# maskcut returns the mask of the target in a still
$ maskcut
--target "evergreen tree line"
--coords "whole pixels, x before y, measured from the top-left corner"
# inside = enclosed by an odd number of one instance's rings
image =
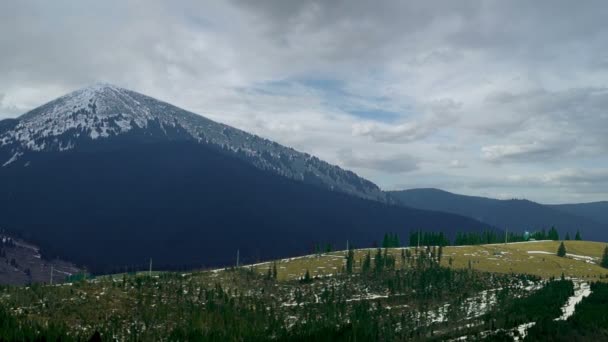
[[[382,244],[382,248],[394,248],[401,247],[400,241],[397,233],[388,233],[384,235],[384,236]]]
[[[410,232],[409,242],[410,246],[445,246],[450,245],[450,242],[446,235],[442,232],[428,232],[426,231],[422,232],[420,231]]]

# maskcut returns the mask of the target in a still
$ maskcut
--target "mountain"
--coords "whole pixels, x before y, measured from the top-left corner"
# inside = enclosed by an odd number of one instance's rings
[[[404,206],[426,210],[433,210],[457,214],[470,217],[497,227],[514,231],[533,230],[555,226],[564,236],[567,231],[574,238],[574,234],[579,228],[585,239],[593,240],[608,241],[608,224],[596,221],[585,215],[575,215],[583,211],[559,209],[554,206],[545,205],[526,200],[501,200],[482,197],[468,196],[456,194],[437,189],[412,189],[401,191],[393,191],[388,193]]]
[[[132,91],[107,84],[98,84],[72,92],[33,110],[19,118],[0,122],[0,165],[4,167],[14,164],[29,165],[31,152],[63,151],[86,146],[104,138],[117,137],[121,139],[136,137],[141,140],[151,140],[162,139],[176,141],[190,141],[217,146],[227,150],[263,170],[268,170],[289,178],[323,186],[329,189],[370,199],[386,201],[387,197],[376,185],[352,173],[308,155],[226,125],[215,122],[198,115]]]
[[[479,230],[487,226],[472,219],[452,214],[431,212],[402,207],[381,201],[385,197],[373,183],[315,158],[134,92],[110,86],[97,86],[77,91],[40,107],[18,118],[0,122],[0,158],[5,161],[0,170],[0,227],[40,246],[44,257],[58,257],[88,266],[93,272],[106,272],[146,264],[151,257],[157,267],[195,267],[233,264],[238,248],[242,262],[307,253],[315,243],[330,243],[339,248],[350,240],[351,245],[368,246],[374,241],[380,241],[386,232],[398,232],[405,238],[409,230],[426,229],[443,230],[452,236],[456,230]]]
[[[557,210],[590,219],[608,226],[608,201],[603,201],[599,202],[581,203],[574,204],[570,204],[548,205],[550,207]]]

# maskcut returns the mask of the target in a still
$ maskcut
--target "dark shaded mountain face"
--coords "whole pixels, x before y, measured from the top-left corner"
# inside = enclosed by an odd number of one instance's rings
[[[139,122],[137,115],[122,114],[99,116],[100,107],[114,108],[108,99],[94,96],[86,110],[61,101],[43,106],[16,120],[2,121],[0,135],[0,159],[6,160],[0,170],[0,226],[38,245],[47,256],[57,256],[89,267],[94,272],[122,271],[125,266],[143,265],[152,257],[157,267],[196,267],[234,264],[237,248],[243,262],[294,255],[310,252],[314,243],[331,243],[340,248],[349,240],[351,245],[368,246],[388,232],[398,232],[402,237],[419,228],[449,232],[484,229],[483,223],[462,216],[411,209],[363,198],[374,191],[368,182],[338,168],[309,157],[279,145],[204,119],[211,127],[226,127],[222,134],[208,129],[203,138],[196,138],[189,132],[194,129],[183,122],[200,120],[193,114],[180,112],[174,107],[163,103],[155,117]],[[360,185],[361,196],[351,196],[352,192],[331,190],[328,179]],[[301,162],[307,172],[316,173],[318,182],[308,182],[282,170],[301,170],[290,165]],[[221,139],[235,138],[245,146],[261,148],[245,152],[229,144],[212,143]],[[143,106],[152,99],[128,92]],[[160,113],[162,107],[174,114],[173,124]],[[55,113],[46,119],[37,118],[35,113]],[[153,110],[137,107],[142,114]]]
[[[432,229],[477,230],[484,228],[481,223],[457,215],[424,211],[389,205],[323,189],[260,170],[226,152],[193,142],[145,143],[106,143],[86,151],[54,152],[33,156],[29,167],[0,168],[0,187],[4,189],[0,197],[0,224],[39,244],[46,253],[87,265],[97,272],[112,271],[114,267],[144,263],[152,256],[156,265],[177,266],[223,265],[233,263],[238,248],[244,262],[311,252],[312,244],[329,242],[341,247],[348,240],[357,246],[369,246],[372,241],[379,241],[385,232],[397,231],[403,234],[421,227]]]
[[[408,190],[388,192],[388,193],[405,206],[413,208],[446,212],[467,216],[503,229],[522,232],[526,230],[532,231],[555,226],[563,237],[567,231],[573,238],[575,232],[579,229],[586,240],[608,241],[608,224],[597,222],[588,217],[581,215],[575,215],[571,212],[558,210],[554,207],[541,204],[526,200],[500,200],[481,197],[459,195],[436,189],[412,189]]]
[[[604,201],[600,202],[583,203],[575,204],[571,204],[547,205],[552,208],[560,211],[587,218],[606,225],[608,228],[608,202]]]

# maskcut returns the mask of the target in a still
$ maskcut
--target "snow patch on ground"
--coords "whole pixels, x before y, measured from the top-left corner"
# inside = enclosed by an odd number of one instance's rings
[[[576,305],[582,301],[583,299],[591,294],[591,290],[589,284],[585,282],[573,280],[574,284],[574,288],[575,292],[574,295],[569,298],[567,303],[562,308],[563,315],[555,319],[556,321],[561,320],[566,320],[574,314]]]
[[[548,252],[544,251],[527,251],[528,254],[539,254],[554,255],[555,253]]]
[[[530,323],[525,323],[518,326],[516,329],[519,334],[519,336],[514,336],[514,341],[524,340],[527,334],[527,330],[536,324],[536,322],[528,322]]]

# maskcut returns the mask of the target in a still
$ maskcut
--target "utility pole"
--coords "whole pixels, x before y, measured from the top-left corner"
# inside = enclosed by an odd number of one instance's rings
[[[54,266],[52,265],[51,264],[50,280],[50,285],[53,285],[53,276]]]
[[[152,274],[152,258],[150,258],[149,269],[149,275],[151,278]]]
[[[236,264],[237,269],[239,267],[239,263],[240,251],[241,250],[237,249]]]

